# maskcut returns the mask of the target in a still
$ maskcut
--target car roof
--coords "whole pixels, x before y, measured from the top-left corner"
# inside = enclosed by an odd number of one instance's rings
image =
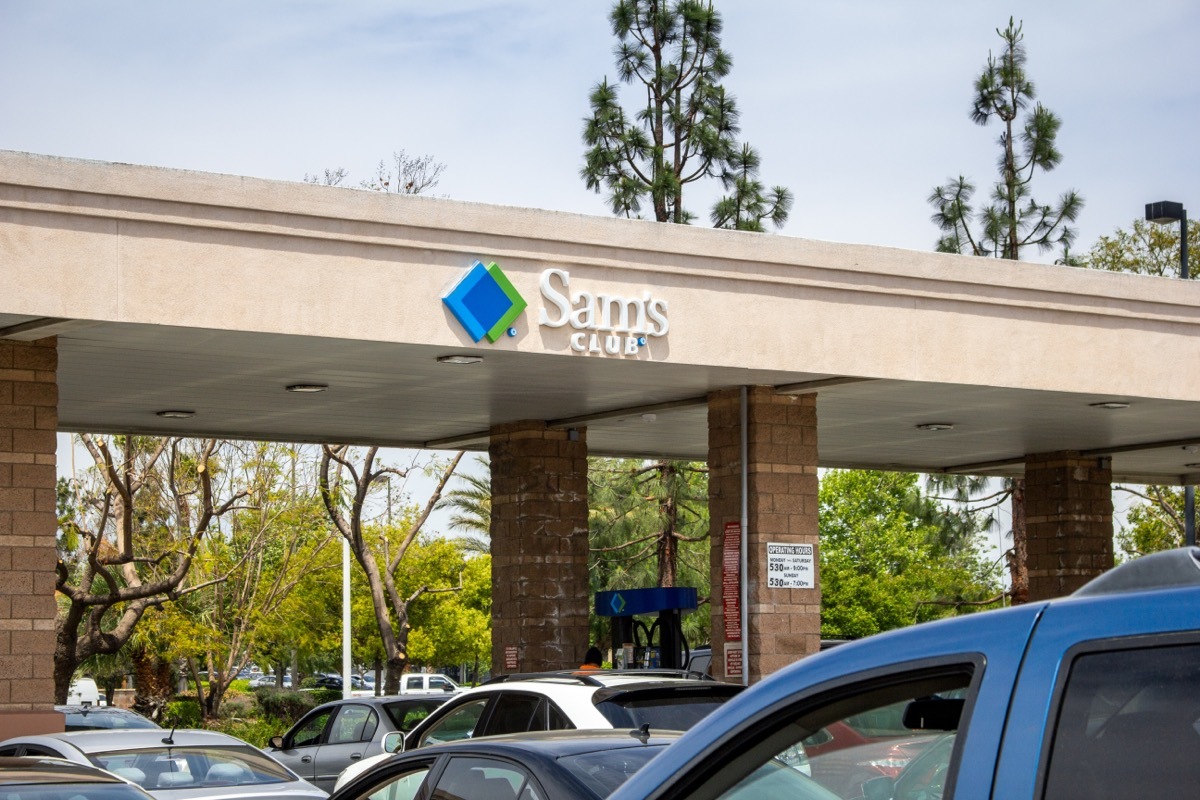
[[[56,758],[30,757],[0,757],[0,785],[32,784],[91,783],[128,783],[121,778],[101,769]]]
[[[650,745],[663,746],[671,744],[683,734],[676,731],[650,731],[646,734],[639,730],[583,729],[530,732],[466,739],[429,746],[408,752],[432,755],[442,752],[458,752],[469,750],[479,753],[512,754],[527,752],[536,752],[555,758],[623,747],[635,748]]]
[[[96,753],[124,749],[138,749],[159,747],[165,744],[164,739],[170,737],[174,745],[180,747],[210,746],[223,747],[237,746],[250,747],[247,743],[234,737],[214,731],[194,730],[138,729],[124,729],[116,730],[106,729],[42,734],[35,736],[15,737],[8,741],[32,743],[58,741],[67,743],[84,753]]]

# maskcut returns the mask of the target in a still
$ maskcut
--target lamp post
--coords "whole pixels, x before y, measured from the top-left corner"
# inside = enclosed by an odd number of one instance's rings
[[[1146,220],[1160,224],[1167,224],[1178,221],[1181,228],[1180,278],[1189,279],[1188,258],[1187,213],[1182,203],[1167,201],[1146,204]],[[1196,545],[1195,524],[1195,487],[1187,484],[1184,488],[1184,500],[1185,546],[1192,546]]]

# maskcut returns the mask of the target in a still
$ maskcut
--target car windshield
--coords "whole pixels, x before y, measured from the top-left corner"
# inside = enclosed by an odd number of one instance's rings
[[[666,745],[648,745],[639,747],[625,747],[561,757],[557,762],[578,778],[599,797],[606,797],[610,794],[648,761],[664,749]]]
[[[150,790],[173,788],[196,788],[277,783],[295,780],[282,766],[261,752],[248,746],[213,747],[193,746],[165,746],[158,747],[93,753],[90,758],[93,763]]]
[[[649,723],[651,730],[686,731],[729,699],[729,694],[715,694],[694,692],[655,691],[620,694],[607,698],[597,703],[597,708],[616,729],[629,728],[633,730]]]
[[[1,796],[8,798],[17,798],[21,800],[61,800],[66,797],[75,800],[146,800],[147,795],[126,783],[109,782],[88,784],[73,781],[68,783],[55,784],[51,783],[13,786],[5,786]]]
[[[430,713],[442,704],[442,698],[425,701],[391,703],[383,706],[396,729],[408,733]]]

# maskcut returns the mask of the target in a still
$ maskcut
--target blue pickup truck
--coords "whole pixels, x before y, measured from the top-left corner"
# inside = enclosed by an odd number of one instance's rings
[[[762,681],[717,711],[637,772],[609,800],[751,798],[903,800],[969,800],[1189,798],[1200,797],[1200,548],[1185,548],[1144,557],[1107,572],[1070,597],[915,626],[857,641],[808,657]]]

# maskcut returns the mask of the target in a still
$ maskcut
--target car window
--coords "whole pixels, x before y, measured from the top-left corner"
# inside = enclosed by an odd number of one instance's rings
[[[471,737],[488,702],[488,697],[474,699],[459,705],[431,725],[429,729],[423,733],[417,746],[458,740]]]
[[[600,797],[606,797],[616,790],[625,780],[665,747],[665,745],[647,745],[640,747],[624,747],[560,757],[558,763],[572,773]]]
[[[512,692],[502,692],[496,699],[482,735],[497,735],[545,729],[545,713],[538,714],[539,708],[543,708],[541,696]]]
[[[396,729],[406,733],[412,731],[414,727],[422,721],[434,710],[442,704],[441,698],[424,701],[392,703],[384,706],[389,718]]]
[[[1200,645],[1188,644],[1085,654],[1076,658],[1071,665],[1051,747],[1044,798],[1048,799],[1087,797],[1098,800],[1144,796],[1149,786],[1157,798],[1194,796],[1200,783]]]
[[[724,703],[734,695],[722,687],[709,693],[691,686],[678,690],[669,689],[620,693],[596,703],[597,710],[616,728],[636,729],[648,723],[652,729],[686,731]]]
[[[443,690],[450,687],[451,685],[445,678],[439,677],[429,677],[429,688],[432,689]]]
[[[417,797],[418,793],[430,770],[430,765],[424,764],[397,775],[390,776],[386,782],[371,787],[366,794],[361,794],[357,796],[369,800],[412,800]]]
[[[715,772],[703,791],[705,797],[742,798],[783,796],[775,788],[796,783],[795,796],[817,798],[891,798],[895,800],[936,800],[949,798],[955,751],[955,732],[967,723],[964,715],[974,670],[973,665],[922,670],[908,675],[891,675],[832,691],[770,712],[736,745],[708,768]],[[806,780],[792,781],[788,773],[797,773]]]
[[[432,796],[433,800],[473,800],[477,798],[489,800],[517,800],[529,779],[528,774],[520,767],[509,763],[481,757],[452,757],[439,777]]]
[[[300,747],[316,745],[321,742],[326,726],[334,712],[334,708],[315,713],[298,724],[291,736],[291,741],[286,744],[291,747]]]
[[[116,750],[92,754],[88,757],[96,765],[127,778],[149,790],[289,783],[295,779],[285,768],[264,753],[248,745],[211,747],[201,746],[173,746],[162,745],[152,748]],[[114,736],[114,744],[122,738]]]
[[[411,676],[406,679],[406,688],[410,690],[419,690],[423,689],[423,676]]]
[[[546,701],[547,711],[547,730],[572,730],[576,727],[556,704],[549,700]]]
[[[336,744],[369,741],[373,736],[378,724],[378,718],[374,710],[366,706],[355,704],[347,704],[340,707],[329,733],[328,744]]]

